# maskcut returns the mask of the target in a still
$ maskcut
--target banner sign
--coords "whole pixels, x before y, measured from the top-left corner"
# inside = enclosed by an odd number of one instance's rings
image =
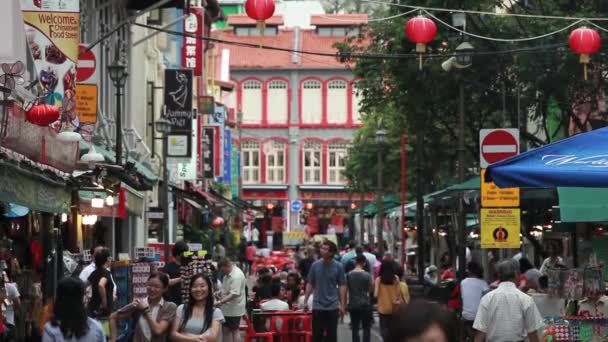
[[[518,207],[520,204],[520,187],[506,188],[498,188],[494,182],[484,182],[486,169],[481,169],[481,205],[484,207]]]
[[[164,99],[165,108],[164,115],[172,123],[172,132],[191,132],[193,128],[192,126],[193,112],[192,98],[193,84],[193,77],[192,70],[182,69],[165,69],[165,76]]]
[[[232,160],[231,156],[232,148],[231,144],[232,140],[231,135],[231,130],[229,127],[225,127],[223,146],[224,162],[224,167],[223,182],[227,184],[231,184],[232,180],[231,178],[232,174],[231,170],[232,166]]]
[[[180,180],[193,181],[197,181],[197,170],[196,170],[198,158],[198,150],[193,150],[189,161],[181,162],[177,162],[177,178]],[[196,146],[198,142],[198,129],[194,130],[191,138],[192,140],[192,146]],[[197,125],[197,119],[193,120],[193,125]]]
[[[239,197],[239,176],[240,178],[239,172],[240,168],[239,163],[240,156],[238,148],[238,144],[234,139],[231,144],[231,190],[233,198]]]
[[[203,43],[201,39],[197,38],[203,36],[203,9],[199,7],[190,7],[190,15],[185,19],[183,29],[187,35],[183,35],[182,54],[182,67],[193,70],[195,76],[202,76],[203,52]],[[188,15],[188,10],[184,8],[184,15]]]
[[[44,91],[45,97],[43,102],[59,107],[65,120],[59,120],[51,125],[56,131],[79,131],[85,139],[90,141],[93,129],[80,129],[80,123],[75,110],[76,78],[76,66],[78,62],[80,35],[80,17],[79,0],[21,0],[22,17],[25,24],[26,39],[36,68],[37,77]]]
[[[520,248],[520,208],[481,208],[481,218],[480,222],[481,228],[481,248]]]
[[[215,175],[215,159],[216,161],[215,150],[216,145],[215,143],[216,131],[216,127],[211,127],[207,126],[203,128],[203,135],[201,140],[202,146],[202,155],[203,177],[205,179],[214,179]]]

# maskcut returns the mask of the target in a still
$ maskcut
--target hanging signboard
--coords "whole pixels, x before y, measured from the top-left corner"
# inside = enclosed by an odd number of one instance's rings
[[[520,208],[481,208],[481,218],[480,222],[481,228],[481,248],[520,248]]]
[[[190,7],[189,10],[185,9],[184,14],[189,16],[184,21],[183,30],[186,35],[183,36],[182,53],[182,67],[193,70],[195,76],[202,76],[203,52],[203,43],[200,38],[203,34],[203,9],[199,7]]]
[[[486,169],[481,169],[481,173],[480,177],[481,181],[481,201],[482,207],[518,207],[520,204],[520,187],[508,188],[498,188],[494,182],[485,182],[485,173]]]
[[[216,158],[215,153],[216,146],[215,142],[216,132],[216,127],[203,127],[203,135],[201,140],[202,146],[202,155],[203,179],[214,179],[215,175],[215,162]]]
[[[171,132],[192,132],[192,112],[193,108],[192,104],[193,78],[192,70],[184,69],[165,69],[164,103],[165,105],[164,115],[171,123]]]

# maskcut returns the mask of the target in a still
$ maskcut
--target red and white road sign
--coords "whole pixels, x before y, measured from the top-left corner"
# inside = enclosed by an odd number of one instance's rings
[[[480,129],[480,167],[485,168],[490,164],[494,163],[513,156],[519,154],[519,130],[510,128],[508,129]]]
[[[77,83],[93,84],[97,84],[97,57],[98,51],[97,46],[91,50],[83,53],[83,51],[89,46],[86,44],[79,44],[79,53],[80,53],[77,66],[77,73],[76,77]]]

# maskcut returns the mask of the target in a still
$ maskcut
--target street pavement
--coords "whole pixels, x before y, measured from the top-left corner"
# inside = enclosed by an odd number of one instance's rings
[[[352,337],[351,330],[349,324],[349,318],[347,314],[344,319],[344,323],[340,323],[338,327],[338,342],[346,342],[351,341]],[[379,324],[378,319],[376,314],[375,317],[375,322],[372,327],[371,336],[371,342],[382,342],[382,339],[379,333]],[[362,331],[360,331],[360,341],[362,337]]]

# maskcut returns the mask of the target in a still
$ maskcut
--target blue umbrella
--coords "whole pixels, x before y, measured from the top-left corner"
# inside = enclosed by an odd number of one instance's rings
[[[529,151],[493,164],[488,167],[485,174],[485,181],[493,181],[500,187],[577,187],[608,188],[608,127],[570,137]]]
[[[13,218],[20,217],[27,215],[29,213],[29,209],[26,207],[12,203],[10,203],[10,210],[9,212],[4,214],[5,217]]]

